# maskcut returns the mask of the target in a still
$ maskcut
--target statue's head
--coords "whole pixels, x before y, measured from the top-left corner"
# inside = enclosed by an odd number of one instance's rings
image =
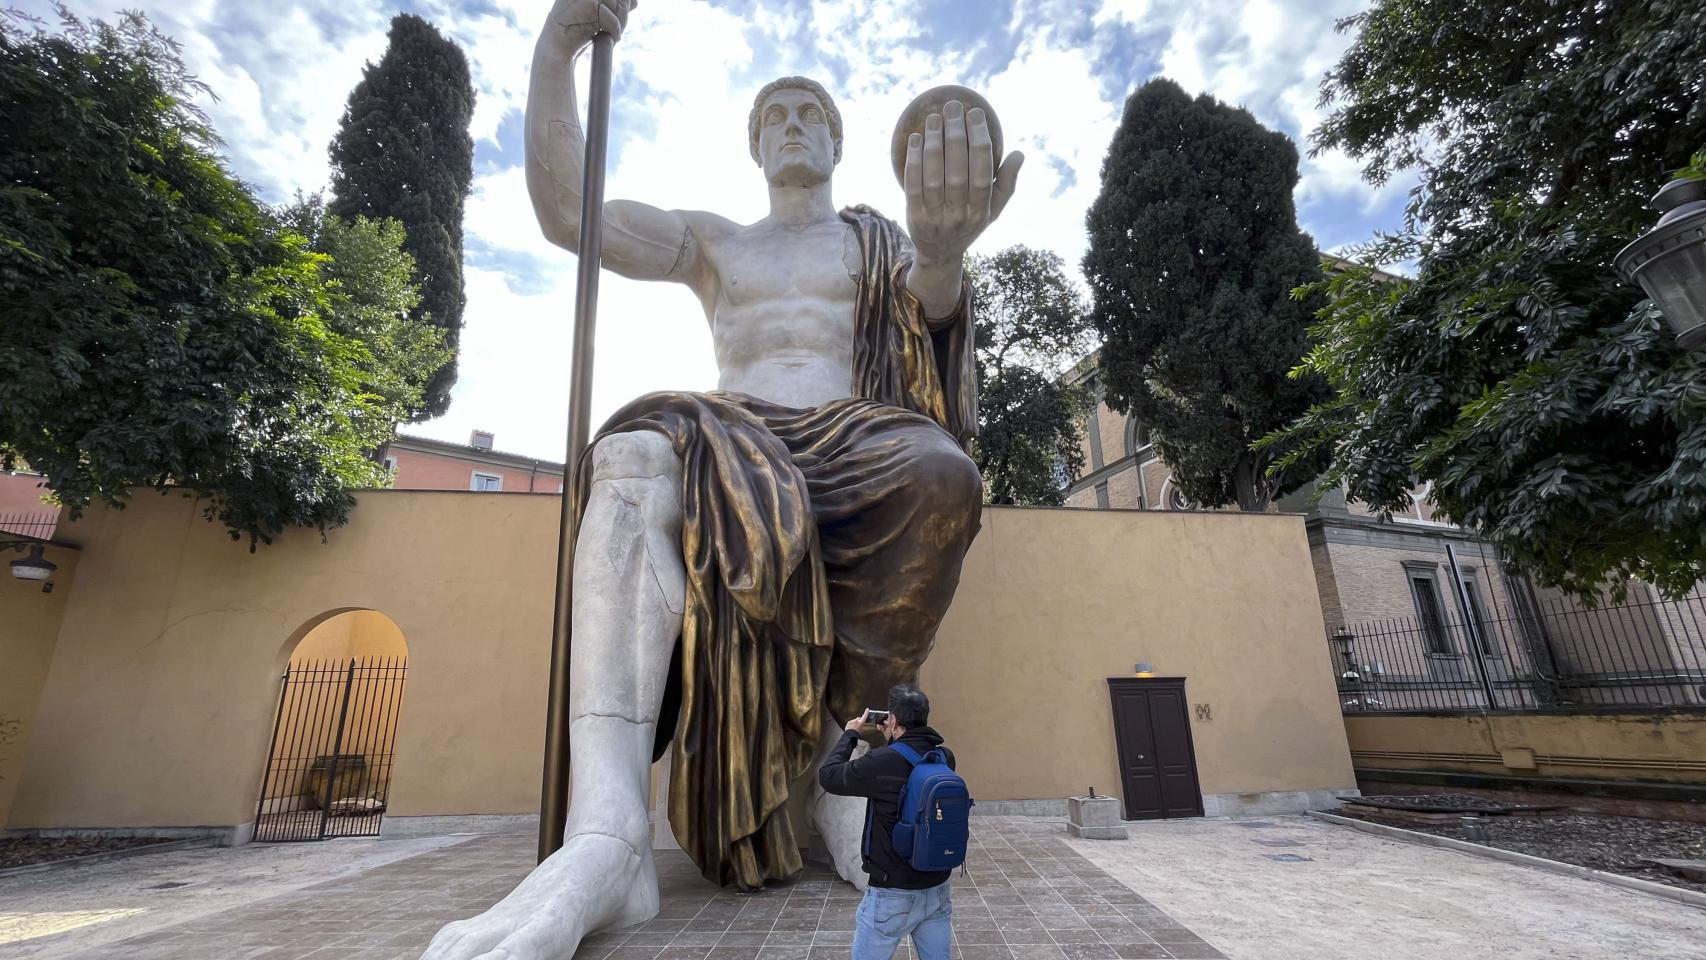
[[[830,96],[820,84],[807,78],[795,76],[778,79],[766,85],[757,95],[749,119],[749,145],[753,159],[764,170],[767,181],[776,186],[810,186],[827,181],[842,156],[842,118]]]

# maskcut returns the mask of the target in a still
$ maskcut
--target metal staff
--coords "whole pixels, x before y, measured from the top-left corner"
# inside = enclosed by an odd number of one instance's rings
[[[570,778],[569,749],[571,719],[569,711],[573,552],[576,537],[577,465],[589,439],[594,342],[602,234],[602,217],[612,76],[613,35],[602,32],[593,38],[583,165],[584,169],[577,283],[571,361],[571,391],[559,537],[538,854],[542,862],[563,844]]]

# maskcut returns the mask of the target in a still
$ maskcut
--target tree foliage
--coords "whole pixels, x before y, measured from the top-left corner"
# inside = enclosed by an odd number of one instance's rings
[[[419,406],[425,387],[452,354],[443,344],[444,332],[414,317],[422,295],[413,280],[415,263],[406,250],[406,230],[395,219],[373,220],[358,216],[352,222],[327,212],[321,195],[299,198],[279,213],[290,229],[306,238],[310,250],[320,255],[326,288],[325,315],[333,332],[362,342],[369,354],[364,360],[362,389],[392,426]]]
[[[1329,378],[1339,393],[1273,439],[1333,456],[1325,481],[1380,509],[1402,509],[1415,482],[1429,479],[1436,511],[1497,543],[1516,569],[1591,599],[1604,584],[1638,577],[1680,594],[1706,574],[1706,362],[1677,350],[1652,306],[1611,267],[1616,252],[1654,222],[1646,199],[1706,141],[1706,8],[1691,0],[1604,3],[1597,0],[1508,0],[1468,6],[1439,0],[1383,0],[1342,24],[1356,39],[1324,83],[1323,102],[1335,108],[1315,137],[1316,150],[1341,148],[1364,161],[1366,178],[1379,184],[1405,168],[1421,170],[1404,231],[1372,241],[1358,257],[1370,263],[1414,263],[1415,278],[1393,283],[1362,269],[1323,284],[1329,301],[1313,331],[1319,342],[1302,369]]]
[[[411,389],[409,370],[436,347],[365,312],[398,293],[395,265],[336,264],[259,203],[222,165],[215,136],[189,100],[200,88],[184,69],[172,44],[135,14],[110,24],[65,17],[61,34],[50,34],[17,17],[0,19],[0,114],[8,134],[0,140],[0,463],[27,462],[74,515],[95,500],[122,506],[134,486],[182,487],[207,499],[206,513],[254,544],[293,524],[327,528],[347,519],[351,487],[381,485],[386,473],[365,454],[390,437],[401,413],[418,402],[419,377]],[[339,252],[357,244],[342,237],[325,241]],[[394,227],[376,245],[397,242]]]
[[[414,14],[400,14],[392,20],[387,50],[377,64],[368,64],[350,97],[330,150],[332,170],[330,211],[344,218],[397,219],[406,231],[405,249],[414,258],[422,297],[412,316],[441,328],[452,353],[431,379],[415,419],[426,419],[446,412],[457,374],[455,356],[465,303],[462,267],[464,202],[471,188],[473,144],[469,131],[475,100],[466,57],[456,43]]]
[[[1296,417],[1327,395],[1321,379],[1287,377],[1308,349],[1309,306],[1291,298],[1293,288],[1322,278],[1314,242],[1298,229],[1292,193],[1298,180],[1296,148],[1285,135],[1265,129],[1248,113],[1203,95],[1192,99],[1174,82],[1157,78],[1132,93],[1102,168],[1102,189],[1088,216],[1090,242],[1084,265],[1094,303],[1092,318],[1103,339],[1099,365],[1108,405],[1145,425],[1184,496],[1207,507],[1233,503],[1254,512],[1312,479],[1321,458],[1303,457],[1274,470],[1275,450],[1252,450],[1252,443]]]
[[[970,257],[966,266],[977,317],[976,354],[980,377],[979,430],[972,453],[984,477],[988,502],[1000,504],[1062,505],[1067,486],[1083,467],[1079,423],[1088,406],[1083,389],[1065,382],[1062,370],[1093,348],[1085,308],[1058,255],[1017,245],[989,257]]]

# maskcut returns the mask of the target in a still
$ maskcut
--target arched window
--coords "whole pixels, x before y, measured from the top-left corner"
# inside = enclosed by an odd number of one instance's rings
[[[1162,488],[1161,504],[1163,509],[1177,511],[1188,511],[1198,509],[1197,504],[1185,495],[1181,488],[1169,476]]]
[[[1151,445],[1151,440],[1148,428],[1135,419],[1128,417],[1125,436],[1125,455],[1130,456],[1136,454]]]

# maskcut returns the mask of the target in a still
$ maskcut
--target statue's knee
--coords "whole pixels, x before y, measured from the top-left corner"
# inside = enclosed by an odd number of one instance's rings
[[[934,489],[949,508],[957,510],[973,509],[982,504],[984,491],[983,480],[974,462],[957,447],[944,446],[925,453],[919,458],[920,479]]]
[[[605,480],[638,479],[678,475],[680,468],[680,462],[668,437],[650,430],[609,435],[597,441],[592,454],[592,477],[594,481]]]

